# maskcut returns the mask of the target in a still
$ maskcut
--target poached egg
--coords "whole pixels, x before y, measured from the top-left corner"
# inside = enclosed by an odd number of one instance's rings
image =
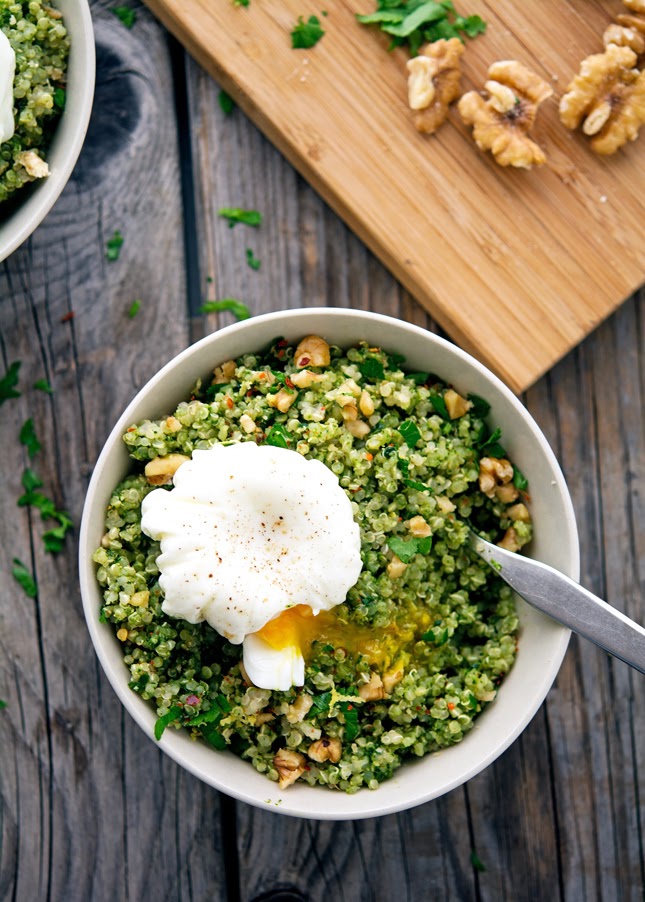
[[[284,690],[304,684],[304,656],[316,634],[316,616],[342,603],[361,572],[360,533],[352,514],[352,505],[334,473],[320,461],[307,459],[294,451],[249,441],[199,450],[175,472],[172,490],[158,489],[148,493],[142,504],[142,531],[161,544],[160,581],[165,597],[162,607],[167,615],[195,623],[205,620],[233,645],[243,643],[243,664],[251,681],[260,688]]]

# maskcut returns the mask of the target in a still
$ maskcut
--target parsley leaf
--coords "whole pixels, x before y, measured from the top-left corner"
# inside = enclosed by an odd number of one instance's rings
[[[390,549],[404,563],[409,563],[413,556],[418,553],[426,554],[430,551],[432,544],[432,536],[420,538],[411,537],[406,539],[398,536],[392,536],[387,543]]]
[[[371,14],[357,16],[358,22],[365,25],[376,25],[385,33],[393,37],[391,48],[398,46],[407,45],[411,55],[416,56],[422,43],[457,37],[462,41],[464,35],[470,39],[486,31],[486,24],[480,16],[474,15],[464,17],[456,13],[453,3],[447,0],[377,0],[377,10]]]
[[[128,317],[132,319],[136,316],[141,306],[142,302],[140,299],[135,299],[128,310]]]
[[[450,421],[450,417],[443,396],[439,395],[431,395],[429,399],[434,411],[445,420]]]
[[[281,424],[274,424],[267,434],[266,443],[275,447],[287,448],[292,439],[290,435]]]
[[[50,384],[47,380],[43,378],[36,381],[33,385],[33,389],[40,390],[44,392],[49,394],[53,394],[53,389]]]
[[[158,718],[155,724],[154,731],[155,740],[159,741],[166,727],[180,717],[182,713],[182,708],[178,706],[173,706],[166,714]]]
[[[0,699],[0,710],[2,710],[6,708],[7,706],[7,702],[3,700]]]
[[[20,443],[24,445],[27,449],[28,456],[32,458],[37,454],[41,447],[41,445],[36,436],[33,421],[30,417],[23,425],[20,431],[19,437]]]
[[[205,739],[218,750],[224,750],[227,745],[226,741],[223,736],[219,733],[215,727],[210,725],[207,727],[200,730]]]
[[[366,357],[362,362],[358,364],[358,368],[364,378],[373,380],[375,381],[384,379],[385,371],[382,362],[375,357]]]
[[[513,465],[513,484],[519,491],[526,492],[528,488],[528,480],[517,466]]]
[[[124,242],[123,236],[121,235],[120,231],[116,230],[106,243],[106,259],[110,262],[114,262],[119,259],[121,248]]]
[[[352,704],[345,702],[339,704],[339,708],[343,712],[345,723],[344,739],[348,742],[352,742],[357,736],[359,732],[358,721],[358,711]]]
[[[486,872],[486,867],[481,860],[477,854],[475,850],[472,850],[470,856],[470,860],[473,867],[476,871],[481,872]]]
[[[502,434],[501,428],[497,427],[495,431],[481,442],[479,448],[482,456],[487,456],[495,458],[504,458],[507,452],[499,442]]]
[[[248,7],[250,4],[250,0],[233,0],[233,5],[237,7]]]
[[[255,257],[252,249],[248,248],[246,250],[246,260],[249,267],[257,272],[261,267],[261,261]]]
[[[228,221],[230,228],[233,228],[236,224],[240,223],[254,227],[259,227],[262,222],[262,214],[256,210],[248,210],[240,208],[222,208],[218,210],[218,215]]]
[[[206,314],[225,311],[231,312],[239,320],[244,320],[250,317],[250,312],[247,306],[243,303],[237,300],[230,298],[217,301],[206,301],[200,309],[201,313]]]
[[[35,580],[27,568],[25,564],[21,562],[18,558],[14,558],[13,561],[12,575],[30,598],[35,598],[38,592],[37,585]]]
[[[66,90],[61,87],[55,87],[53,94],[53,101],[56,108],[60,110],[64,110],[66,102]]]
[[[474,415],[480,418],[484,418],[488,415],[491,406],[486,400],[475,394],[468,394],[468,399],[472,404],[471,410]]]
[[[131,29],[136,22],[137,14],[136,10],[126,5],[120,5],[122,6],[113,7],[112,11],[127,29]]]
[[[43,535],[43,539],[46,551],[53,554],[59,553],[62,549],[67,531],[73,526],[73,522],[65,512],[55,512],[53,516],[58,520],[59,526],[46,531]]]
[[[32,493],[37,488],[41,487],[43,484],[37,474],[31,468],[26,468],[23,474],[21,481],[24,488],[27,493]],[[20,501],[17,503],[21,506],[25,505],[20,505]]]
[[[329,710],[332,694],[330,690],[313,697],[312,709],[314,713],[327,714]]]
[[[426,372],[416,372],[412,373],[406,373],[406,377],[412,380],[415,384],[419,385],[423,385],[429,381],[430,374]]]
[[[0,405],[5,401],[14,398],[20,397],[21,393],[15,390],[15,386],[18,384],[21,361],[16,361],[11,364],[4,377],[0,381]]]
[[[415,423],[411,420],[405,420],[398,429],[399,432],[410,449],[413,449],[421,438],[421,434]]]
[[[235,103],[228,93],[223,90],[220,90],[218,96],[218,102],[221,109],[225,115],[230,115],[236,107]]]
[[[422,635],[422,641],[431,641],[438,647],[439,647],[446,643],[449,637],[448,628],[441,630],[436,629],[431,629]]]
[[[301,15],[298,18],[298,22],[291,31],[292,49],[309,49],[316,45],[323,36],[325,32],[321,26],[318,17],[311,15],[306,23]]]

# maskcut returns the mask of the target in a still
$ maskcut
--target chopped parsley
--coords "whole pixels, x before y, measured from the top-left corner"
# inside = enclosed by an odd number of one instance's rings
[[[57,109],[64,110],[66,102],[66,90],[61,87],[56,87],[54,90],[53,97],[54,105]]]
[[[66,513],[57,511],[52,515],[58,520],[59,525],[48,530],[43,534],[43,538],[45,549],[48,553],[56,554],[62,551],[66,534],[69,529],[73,526],[73,523]]]
[[[431,395],[429,399],[434,411],[443,419],[449,421],[451,420],[444,398],[440,395]]]
[[[199,310],[204,314],[227,311],[232,313],[239,320],[243,320],[250,317],[250,312],[247,306],[243,303],[237,300],[230,298],[217,301],[206,301]]]
[[[1,699],[0,700],[0,710],[2,710],[6,708],[7,706],[7,702]]]
[[[358,366],[359,370],[364,378],[376,381],[379,380],[383,380],[385,376],[384,364],[377,357],[366,357]]]
[[[250,0],[233,0],[233,5],[237,7],[248,7],[250,4]]]
[[[227,220],[230,228],[233,228],[236,224],[240,223],[254,227],[259,227],[262,222],[262,214],[256,210],[248,210],[240,208],[222,208],[217,211],[219,216]]]
[[[528,488],[528,480],[517,466],[513,465],[513,484],[518,490],[522,492],[526,492]]]
[[[35,598],[38,592],[36,581],[24,563],[17,558],[13,558],[12,574],[14,578],[22,588],[29,598]]]
[[[23,425],[20,431],[19,436],[20,443],[25,446],[29,457],[32,458],[37,454],[41,447],[41,445],[36,436],[33,421],[30,417]]]
[[[424,642],[432,641],[437,647],[444,645],[447,641],[449,637],[448,628],[441,630],[434,628],[429,630],[421,637]]]
[[[128,310],[128,317],[132,319],[136,316],[141,306],[142,302],[140,299],[135,299],[132,303]]]
[[[136,10],[126,5],[120,5],[111,9],[114,14],[122,23],[126,28],[131,29],[136,22],[137,14]]]
[[[305,23],[303,16],[298,16],[298,22],[291,31],[292,49],[308,49],[314,47],[323,36],[325,32],[321,26],[320,21],[317,17],[312,15]]]
[[[223,90],[220,90],[218,96],[218,102],[221,109],[225,115],[230,115],[236,107],[235,103],[228,93]]]
[[[339,709],[343,712],[345,723],[344,739],[348,742],[352,742],[357,736],[359,732],[358,721],[358,710],[350,703],[345,702],[339,704]]]
[[[274,424],[267,434],[266,443],[273,446],[283,448],[287,448],[292,439],[290,435],[281,424]]]
[[[424,372],[416,372],[412,373],[406,373],[406,377],[412,380],[415,384],[420,385],[426,384],[429,380],[431,374]]]
[[[442,39],[474,37],[485,32],[487,25],[479,15],[464,16],[458,15],[451,0],[396,0],[377,0],[377,10],[370,14],[357,16],[358,22],[365,25],[378,25],[379,29],[393,38],[389,50],[399,46],[407,46],[411,55],[416,57],[423,42],[432,42]]]
[[[473,868],[477,871],[481,873],[486,872],[486,867],[481,860],[477,854],[475,850],[471,850],[470,859]]]
[[[475,394],[468,394],[468,399],[472,404],[471,410],[474,415],[480,418],[484,418],[488,415],[491,406],[486,400]]]
[[[14,361],[9,367],[3,378],[0,381],[0,405],[5,401],[14,398],[20,397],[21,393],[15,390],[15,386],[19,383],[19,372],[21,365],[21,361]]]
[[[479,442],[479,448],[481,455],[494,458],[505,458],[507,452],[499,442],[502,434],[501,428],[497,427],[493,433],[488,436],[484,435]]]
[[[315,714],[327,714],[329,710],[332,694],[330,690],[313,697],[312,712]]]
[[[43,535],[45,550],[50,553],[58,553],[62,550],[66,534],[73,527],[73,522],[65,512],[57,510],[54,501],[36,490],[44,485],[38,475],[30,468],[26,468],[21,479],[25,492],[18,500],[18,507],[30,506],[39,510],[43,520],[52,519],[57,521],[59,525],[46,531]]]
[[[393,553],[404,563],[409,563],[413,556],[418,553],[424,554],[428,554],[432,546],[432,536],[424,537],[416,537],[404,538],[397,536],[392,536],[388,541],[388,546]]]
[[[116,229],[111,238],[108,239],[106,243],[106,259],[110,262],[114,262],[119,259],[121,248],[124,242],[122,234]]]
[[[180,717],[182,713],[182,708],[178,706],[173,706],[166,714],[158,718],[155,724],[154,731],[155,740],[159,741],[166,727]]]
[[[411,420],[405,420],[398,429],[399,432],[410,449],[413,449],[421,438],[421,434],[416,424]]]
[[[36,381],[33,385],[33,389],[40,390],[48,394],[53,394],[53,389],[47,379],[42,378]]]
[[[254,254],[253,250],[247,247],[246,252],[246,260],[249,267],[257,272],[261,267],[261,262]]]

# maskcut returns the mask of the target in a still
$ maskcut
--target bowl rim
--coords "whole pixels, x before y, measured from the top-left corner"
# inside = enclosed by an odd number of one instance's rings
[[[172,742],[173,736],[164,735],[158,743],[153,737],[153,719],[135,709],[133,694],[123,673],[113,666],[104,647],[95,606],[96,591],[95,566],[84,550],[89,548],[90,518],[95,506],[94,497],[103,466],[120,441],[123,433],[132,422],[132,413],[153,389],[176,367],[208,345],[244,330],[251,323],[261,323],[290,318],[306,320],[313,315],[364,319],[366,323],[379,322],[384,325],[394,325],[440,346],[473,368],[503,394],[519,416],[530,426],[533,440],[539,445],[553,472],[565,511],[564,529],[570,546],[568,564],[562,571],[575,580],[579,579],[580,558],[578,534],[573,505],[561,468],[541,429],[530,413],[508,386],[476,359],[449,341],[419,326],[388,316],[368,311],[329,307],[310,307],[262,314],[217,330],[185,348],[163,366],[136,394],[110,432],[98,458],[87,490],[79,536],[79,572],[83,609],[94,648],[109,682],[127,711],[148,736],[179,765],[210,786],[238,800],[263,809],[268,807],[269,799],[262,800],[204,771]],[[407,798],[387,804],[378,803],[378,790],[362,789],[350,798],[362,797],[364,802],[358,811],[333,811],[333,798],[347,797],[346,793],[332,793],[323,787],[307,787],[307,790],[321,790],[330,796],[328,810],[308,813],[306,805],[292,803],[283,797],[269,809],[289,816],[327,820],[354,820],[383,816],[412,808],[445,794],[470,780],[500,756],[519,736],[541,707],[557,675],[568,646],[571,631],[551,620],[557,640],[553,640],[549,665],[542,673],[534,703],[527,707],[503,741],[486,755],[435,792],[421,792],[413,801]],[[268,781],[268,794],[278,785]]]
[[[71,38],[69,67],[83,75],[77,79],[72,97],[66,99],[65,108],[54,133],[47,159],[52,164],[50,175],[42,182],[33,186],[33,193],[23,202],[16,198],[17,207],[5,221],[0,224],[0,262],[4,261],[31,235],[47,216],[65,188],[78,159],[87,131],[92,110],[96,73],[96,55],[93,24],[88,0],[56,0],[56,4],[65,17],[65,25]],[[64,6],[75,7],[78,11],[78,27],[69,26],[70,13],[65,11]],[[17,219],[18,227],[3,244],[3,235]]]

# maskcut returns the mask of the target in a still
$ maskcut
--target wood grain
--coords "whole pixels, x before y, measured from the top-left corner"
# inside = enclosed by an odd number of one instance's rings
[[[1,408],[0,551],[0,697],[9,703],[0,713],[0,899],[81,902],[185,902],[375,902],[438,899],[448,902],[587,902],[643,899],[644,876],[645,682],[589,644],[574,640],[548,700],[521,738],[492,766],[457,791],[408,813],[354,824],[291,819],[231,802],[174,765],[125,716],[95,658],[82,620],[74,540],[55,558],[42,552],[42,522],[16,506],[25,459],[16,437],[24,420],[31,415],[44,448],[33,462],[49,493],[79,521],[87,476],[115,419],[145,378],[191,340],[231,320],[230,315],[194,316],[203,298],[233,295],[248,303],[253,313],[322,303],[376,310],[437,330],[422,309],[238,109],[225,118],[217,104],[218,87],[193,62],[171,52],[163,30],[135,0],[137,24],[127,32],[110,11],[111,0],[95,0],[93,7],[99,47],[99,90],[90,136],[72,182],[33,239],[0,267],[0,377],[11,360],[22,359],[21,396]],[[523,396],[561,460],[573,495],[580,529],[584,584],[644,623],[645,560],[644,503],[645,296],[641,291]],[[225,204],[257,207],[266,215],[261,229],[228,228],[216,213]],[[36,602],[29,601],[9,575],[13,556],[33,567],[41,588]],[[108,265],[103,258],[105,238],[118,227],[126,238],[120,261]],[[29,387],[45,375],[56,389],[51,398]],[[263,261],[257,274],[245,264],[247,246]],[[126,310],[137,295],[144,301],[133,321]],[[590,14],[602,18],[606,4],[588,3]],[[487,870],[478,872],[470,862],[473,849]],[[74,320],[59,321],[72,308]]]
[[[516,391],[528,387],[641,284],[645,275],[645,173],[642,141],[609,161],[595,157],[583,141],[559,125],[556,102],[546,103],[536,135],[548,152],[549,165],[530,173],[504,170],[476,150],[454,110],[449,124],[429,139],[415,133],[405,102],[404,51],[386,54],[384,37],[356,24],[354,13],[367,10],[364,0],[331,0],[323,39],[310,51],[292,51],[288,34],[302,9],[297,0],[270,0],[244,8],[208,0],[147,0],[148,5],[236,100],[298,170],[456,340],[498,372]],[[600,45],[600,34],[619,2],[593,5],[583,0],[542,2],[537,18],[532,6],[507,0],[495,4],[473,1],[468,6],[489,21],[487,35],[470,43],[464,59],[464,87],[482,86],[488,65],[495,59],[519,58],[529,64],[561,92],[582,59]]]

